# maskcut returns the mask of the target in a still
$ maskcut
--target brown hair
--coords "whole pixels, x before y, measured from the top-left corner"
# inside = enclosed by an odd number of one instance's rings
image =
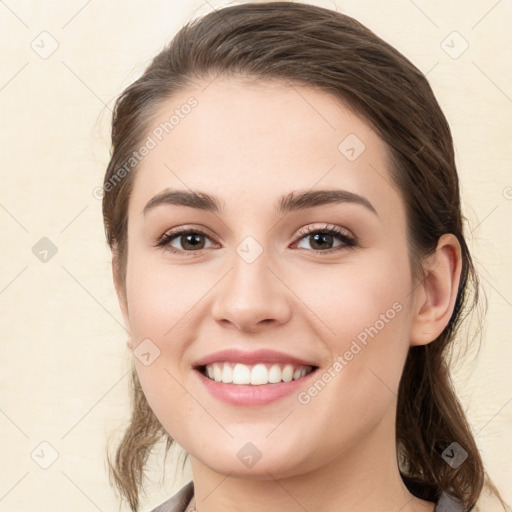
[[[483,487],[485,475],[483,464],[462,407],[455,394],[448,371],[447,348],[455,338],[462,320],[478,303],[478,280],[464,236],[459,187],[451,133],[447,122],[424,75],[403,55],[356,20],[335,11],[301,3],[269,2],[237,5],[214,11],[185,25],[165,48],[156,56],[140,78],[128,87],[116,101],[112,125],[112,152],[104,180],[103,212],[107,241],[114,252],[121,283],[125,281],[127,242],[127,211],[134,171],[128,172],[112,187],[112,179],[148,133],[151,120],[164,100],[193,84],[212,79],[218,74],[260,81],[273,80],[318,88],[336,97],[366,120],[387,144],[390,156],[392,178],[405,200],[407,216],[407,237],[410,249],[411,271],[415,277],[422,278],[422,259],[433,252],[441,235],[451,233],[457,237],[462,249],[462,272],[454,310],[448,325],[437,339],[429,344],[410,348],[400,383],[396,421],[396,438],[401,475],[410,492],[423,499],[437,501],[442,491],[460,499],[466,507],[474,506]],[[144,396],[135,370],[132,365],[132,413],[131,420],[109,466],[114,483],[133,511],[137,511],[147,458],[156,442],[164,438],[167,452],[173,441],[152,412]],[[440,455],[454,441],[468,453],[468,459],[454,470]]]

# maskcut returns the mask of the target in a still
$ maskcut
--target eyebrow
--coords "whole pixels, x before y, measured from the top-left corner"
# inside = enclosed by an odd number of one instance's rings
[[[368,210],[378,216],[377,212],[369,200],[362,196],[352,192],[340,189],[295,191],[280,197],[276,203],[275,210],[278,215],[328,204],[345,203],[351,203],[363,206]],[[173,205],[184,206],[219,214],[223,209],[222,203],[216,197],[204,192],[189,190],[184,190],[166,189],[149,200],[142,211],[145,216],[150,210],[162,205]]]

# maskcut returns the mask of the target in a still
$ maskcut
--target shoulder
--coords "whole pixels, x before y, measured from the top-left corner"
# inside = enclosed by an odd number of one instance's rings
[[[163,503],[156,507],[150,512],[184,512],[191,500],[194,492],[193,481],[190,481],[184,486],[175,494]]]

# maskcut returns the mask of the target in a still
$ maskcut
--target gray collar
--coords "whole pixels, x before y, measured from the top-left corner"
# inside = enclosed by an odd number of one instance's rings
[[[193,481],[190,481],[169,499],[151,511],[152,512],[184,512],[193,497],[194,491]],[[455,498],[445,493],[443,493],[437,504],[434,512],[465,512],[461,502]],[[471,511],[473,507],[470,508],[467,512]]]

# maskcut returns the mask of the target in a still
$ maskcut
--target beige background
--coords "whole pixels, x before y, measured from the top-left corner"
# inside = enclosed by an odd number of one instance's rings
[[[222,3],[195,1],[89,1],[47,2],[0,0],[1,63],[0,68],[0,174],[0,298],[2,349],[0,376],[0,511],[71,510],[78,512],[117,510],[117,500],[108,483],[104,453],[108,435],[128,420],[128,359],[125,334],[110,277],[109,254],[104,240],[100,202],[92,194],[101,183],[109,152],[110,109],[116,96],[138,76],[149,61],[185,21]],[[478,357],[472,354],[456,367],[455,379],[488,469],[507,500],[512,503],[512,390],[510,372],[512,340],[508,323],[512,313],[512,241],[510,230],[512,207],[511,137],[512,101],[512,2],[508,0],[450,1],[403,0],[358,2],[338,1],[339,10],[354,16],[409,57],[427,75],[453,129],[471,243],[490,305]],[[149,509],[177,490],[189,477],[169,468],[163,486],[156,457],[144,509]],[[42,237],[48,237],[59,251],[43,263],[31,250]],[[314,3],[333,7],[333,1]],[[468,49],[455,59],[468,42]]]

